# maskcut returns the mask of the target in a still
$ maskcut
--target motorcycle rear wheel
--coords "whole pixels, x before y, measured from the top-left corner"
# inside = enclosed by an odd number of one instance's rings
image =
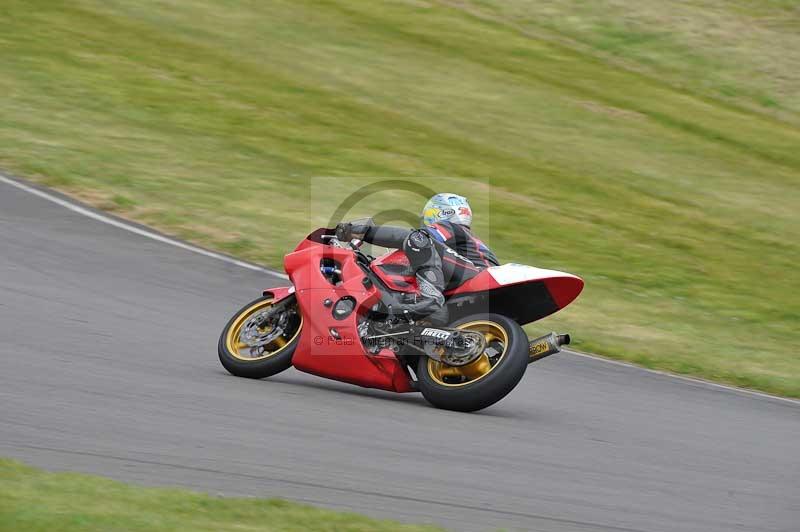
[[[417,376],[419,389],[425,398],[436,407],[455,411],[470,412],[485,408],[504,398],[519,382],[523,376],[528,364],[528,338],[524,331],[514,320],[499,314],[488,313],[468,316],[458,320],[450,326],[483,333],[487,341],[487,349],[472,363],[459,367],[450,366],[426,357],[420,357],[417,368]]]
[[[254,348],[247,345],[242,337],[246,328],[259,326],[259,318],[273,306],[274,300],[270,297],[261,297],[251,302],[238,311],[230,320],[221,333],[218,344],[218,354],[221,363],[231,374],[242,377],[259,379],[274,375],[289,368],[292,363],[292,357],[298,343],[303,323],[303,319],[294,301],[294,312],[287,313],[285,331],[265,345]],[[255,329],[254,334],[270,334],[269,325]]]

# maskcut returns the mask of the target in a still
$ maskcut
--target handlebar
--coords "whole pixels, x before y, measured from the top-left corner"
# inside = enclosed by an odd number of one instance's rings
[[[328,241],[329,245],[345,249],[357,250],[363,245],[363,241],[359,239],[353,239],[349,242],[345,243],[341,242],[335,235],[331,235],[321,235],[321,239]]]

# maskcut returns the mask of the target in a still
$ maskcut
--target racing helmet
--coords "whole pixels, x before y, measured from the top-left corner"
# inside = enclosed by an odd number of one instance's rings
[[[423,209],[422,216],[423,223],[426,225],[432,225],[436,223],[445,221],[470,227],[472,220],[472,211],[466,198],[457,194],[449,193],[439,193],[430,198]]]

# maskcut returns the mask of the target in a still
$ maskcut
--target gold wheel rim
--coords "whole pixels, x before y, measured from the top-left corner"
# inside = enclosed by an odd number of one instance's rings
[[[271,342],[265,346],[264,354],[257,356],[244,356],[240,353],[251,348],[240,340],[242,329],[251,316],[267,307],[272,306],[275,300],[269,299],[255,303],[240,313],[229,328],[226,337],[226,347],[229,354],[237,359],[250,362],[263,360],[277,355],[286,349],[297,337],[302,329],[303,321],[302,315],[298,312],[300,320],[295,331],[289,339],[285,338],[285,334],[276,338]]]
[[[501,343],[502,347],[501,353],[490,358],[486,352],[482,353],[475,361],[460,367],[450,366],[432,359],[428,358],[428,373],[438,384],[449,387],[458,387],[468,385],[486,377],[490,373],[501,363],[508,350],[508,334],[502,326],[494,322],[488,321],[474,321],[459,325],[457,328],[482,333],[486,339],[487,345]],[[451,382],[457,379],[461,382]]]

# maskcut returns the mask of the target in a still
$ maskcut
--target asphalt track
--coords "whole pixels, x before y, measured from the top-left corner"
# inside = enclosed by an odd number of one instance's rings
[[[519,529],[549,531],[796,531],[800,529],[800,404],[741,393],[569,354],[556,356],[531,366],[521,385],[506,400],[476,415],[433,410],[419,395],[395,395],[320,379],[292,371],[258,382],[229,376],[217,362],[215,340],[228,317],[263,288],[285,281],[101,223],[0,182],[0,454],[50,469],[88,472],[147,485],[181,485],[218,494],[285,498],[410,522],[437,523],[456,530]]]

